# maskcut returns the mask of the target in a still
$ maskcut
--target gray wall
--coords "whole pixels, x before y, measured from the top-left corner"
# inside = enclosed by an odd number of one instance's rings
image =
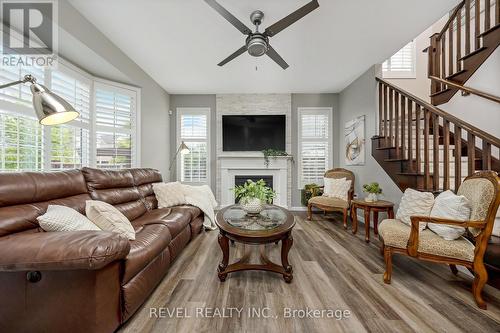
[[[169,165],[173,158],[176,151],[177,151],[176,130],[176,109],[184,107],[209,107],[211,112],[210,126],[211,124],[210,150],[211,154],[210,159],[210,172],[211,186],[214,193],[215,193],[216,175],[216,95],[214,94],[188,95],[190,94],[180,95],[171,94],[170,97],[170,109],[173,113],[170,117],[170,147],[171,155],[169,158]],[[176,180],[176,169],[174,164],[171,171],[171,180]]]
[[[296,158],[298,155],[298,107],[331,107],[333,110],[333,153],[333,163],[332,168],[338,165],[338,159],[336,139],[339,127],[338,124],[338,94],[292,94],[292,155]],[[292,170],[292,207],[301,207],[300,196],[300,191],[298,188],[298,161],[294,162]]]
[[[380,66],[373,66],[347,87],[339,94],[339,123],[341,131],[338,132],[338,150],[339,165],[348,169],[355,173],[355,193],[360,197],[366,196],[362,191],[362,185],[369,182],[378,182],[383,190],[383,199],[397,203],[401,200],[402,193],[396,185],[371,155],[371,138],[376,132],[377,96],[376,98],[377,87],[375,78],[380,69]],[[360,115],[366,115],[366,129],[365,133],[366,145],[366,163],[362,166],[345,166],[345,161],[343,153],[344,142],[343,131],[343,124],[348,121]]]
[[[211,181],[212,187],[215,187],[216,181],[216,155],[215,157],[216,147],[216,95],[178,95],[172,94],[170,97],[170,109],[173,113],[170,117],[170,143],[171,159],[177,149],[176,144],[176,109],[182,107],[209,107],[211,110],[211,159],[210,163],[211,171]],[[332,167],[338,165],[338,161],[337,146],[335,140],[338,136],[338,99],[338,94],[292,94],[292,115],[291,119],[292,133],[292,154],[297,157],[298,131],[298,126],[297,107],[333,107],[333,128],[334,148],[333,150],[334,162]],[[300,192],[297,186],[297,163],[294,163],[292,170],[292,207],[300,207]],[[174,166],[171,172],[171,180],[176,179],[176,172]]]
[[[105,72],[118,72],[124,75],[117,75],[122,83],[130,84],[141,88],[141,166],[159,169],[163,175],[167,176],[169,157],[169,121],[168,117],[169,101],[169,94],[161,87],[133,61],[117,47],[102,33],[66,1],[59,1],[59,24],[63,37],[66,33],[86,47],[85,51],[91,51],[85,53],[76,52],[63,42],[68,39],[61,39],[60,51],[61,56],[95,76],[101,77],[112,80],[117,80],[117,77],[106,77]],[[112,70],[104,71],[92,66],[92,62],[88,58],[82,59],[81,54],[85,54],[109,62]],[[126,82],[122,78],[127,78]]]

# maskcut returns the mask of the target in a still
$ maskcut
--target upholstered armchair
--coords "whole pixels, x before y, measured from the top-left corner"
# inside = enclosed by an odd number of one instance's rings
[[[350,206],[354,193],[354,187],[355,177],[353,173],[349,170],[341,168],[335,168],[325,172],[324,177],[337,179],[346,178],[347,180],[351,180],[351,187],[348,192],[348,196],[347,200],[336,198],[324,196],[316,196],[316,193],[313,192],[313,196],[308,202],[308,212],[307,219],[311,221],[312,215],[312,208],[315,207],[325,212],[339,211],[343,213],[343,225],[346,230],[347,228],[347,221],[348,213]],[[317,188],[319,189],[324,187],[322,186]]]
[[[455,265],[462,265],[469,269],[474,275],[472,290],[473,295],[478,306],[482,309],[486,309],[486,304],[481,295],[484,286],[488,278],[483,259],[489,239],[491,235],[496,214],[500,201],[500,179],[495,171],[483,171],[474,174],[466,178],[459,188],[457,194],[465,196],[471,204],[471,213],[469,221],[458,221],[447,219],[424,216],[411,216],[411,227],[398,220],[384,220],[379,227],[379,236],[382,242],[381,250],[384,256],[386,267],[384,275],[384,282],[388,284],[391,282],[392,266],[392,254],[397,253],[428,261],[448,264],[453,274],[459,273]],[[430,230],[419,231],[419,222],[425,222],[467,228],[466,236],[453,240],[445,240]]]

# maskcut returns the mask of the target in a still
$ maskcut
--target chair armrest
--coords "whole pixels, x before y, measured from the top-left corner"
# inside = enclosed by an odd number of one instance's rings
[[[130,244],[127,238],[116,233],[105,231],[74,231],[70,232],[45,232],[16,234],[0,238],[0,271],[60,270],[76,270],[80,269],[97,270],[116,260],[124,259],[130,250]]]
[[[486,227],[486,221],[459,221],[451,219],[440,218],[436,217],[424,216],[412,216],[411,218],[412,226],[415,222],[417,225],[421,222],[449,225],[452,226],[464,227],[465,228],[470,227],[482,229]]]
[[[418,251],[419,235],[419,226],[420,222],[434,223],[439,224],[461,227],[467,228],[468,227],[472,227],[482,229],[486,227],[486,221],[460,221],[449,219],[440,218],[427,216],[410,216],[411,224],[411,228],[410,235],[407,246],[407,250],[410,256],[416,256]]]

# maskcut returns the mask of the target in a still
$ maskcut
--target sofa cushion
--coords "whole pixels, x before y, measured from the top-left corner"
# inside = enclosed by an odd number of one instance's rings
[[[46,213],[38,217],[37,220],[44,231],[67,231],[90,230],[101,230],[84,215],[69,207],[58,205],[49,205]]]
[[[133,177],[134,183],[138,190],[148,210],[150,210],[158,208],[158,203],[153,190],[153,184],[156,183],[162,182],[162,177],[159,171],[154,169],[142,168],[138,168],[134,169],[129,169]]]
[[[144,214],[147,210],[143,199],[135,185],[133,175],[129,169],[117,170],[96,169],[84,167],[82,171],[86,181],[89,193],[92,199],[106,202],[114,206],[130,220],[132,220]]]
[[[191,206],[176,206],[169,208],[161,208],[149,211],[137,219],[132,221],[132,224],[136,230],[149,224],[162,224],[167,226],[173,239],[194,219],[202,213],[199,208]]]
[[[438,235],[430,230],[427,229],[419,232],[419,237],[418,252],[463,260],[471,262],[474,260],[474,245],[464,237],[460,237],[459,239],[449,241],[442,238]],[[385,246],[389,246],[404,249],[406,249],[410,234],[411,227],[396,219],[387,219],[382,221],[378,228],[379,234],[383,241]]]
[[[86,203],[86,214],[89,219],[102,230],[115,232],[126,236],[130,240],[135,240],[135,231],[129,220],[118,210],[113,206],[105,202],[96,200],[88,200]]]
[[[125,268],[123,282],[126,283],[151,262],[162,252],[167,248],[172,239],[169,229],[165,225],[159,224],[143,225],[138,229],[135,236],[135,240],[130,242],[130,251],[125,260]]]
[[[70,207],[81,213],[85,212],[85,200],[90,199],[84,177],[79,170],[68,170],[70,171],[47,172],[0,173],[0,236],[4,236],[9,234],[28,230],[37,231],[38,225],[36,218],[45,213],[49,205],[61,205]]]
[[[342,208],[348,208],[349,206],[348,202],[346,200],[338,199],[340,198],[321,196],[316,196],[311,198],[308,202],[311,204],[317,204],[325,206],[335,207]]]

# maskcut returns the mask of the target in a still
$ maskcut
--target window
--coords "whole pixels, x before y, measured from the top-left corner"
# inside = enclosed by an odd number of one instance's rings
[[[136,165],[137,156],[136,127],[136,92],[108,84],[100,83],[96,83],[95,92],[95,106],[96,150],[96,165],[100,168],[110,168],[114,169],[125,168],[129,168]]]
[[[390,58],[383,63],[382,68],[384,78],[416,78],[416,50],[414,41],[412,41],[405,46]]]
[[[53,170],[57,170],[79,168],[90,165],[90,96],[91,80],[82,76],[75,72],[62,67],[58,70],[52,72],[51,81],[51,90],[66,100],[80,113],[80,117],[70,123],[62,125],[49,127],[51,144],[50,167]]]
[[[57,69],[46,69],[31,67],[14,67],[4,66],[0,67],[0,84],[19,80],[27,74],[31,74],[41,83],[66,100],[80,113],[80,117],[69,123],[57,126],[44,126],[40,125],[33,109],[31,92],[28,84],[13,86],[0,90],[0,171],[28,171],[57,170],[79,168],[83,166],[94,166],[106,168],[120,168],[133,167],[139,164],[139,151],[138,127],[140,95],[140,89],[96,78],[61,60]]]
[[[332,146],[331,137],[332,130],[331,119],[332,108],[298,108],[299,120],[299,126],[298,130],[299,134],[299,172],[298,187],[302,189],[304,185],[314,183],[319,184],[323,184],[323,177],[325,172],[331,164],[331,160],[332,156],[331,151]]]
[[[185,154],[181,154],[177,156],[177,177],[181,182],[199,184],[209,184],[209,145],[210,109],[206,108],[179,108],[177,111],[177,148],[183,142],[187,145],[190,151]]]

